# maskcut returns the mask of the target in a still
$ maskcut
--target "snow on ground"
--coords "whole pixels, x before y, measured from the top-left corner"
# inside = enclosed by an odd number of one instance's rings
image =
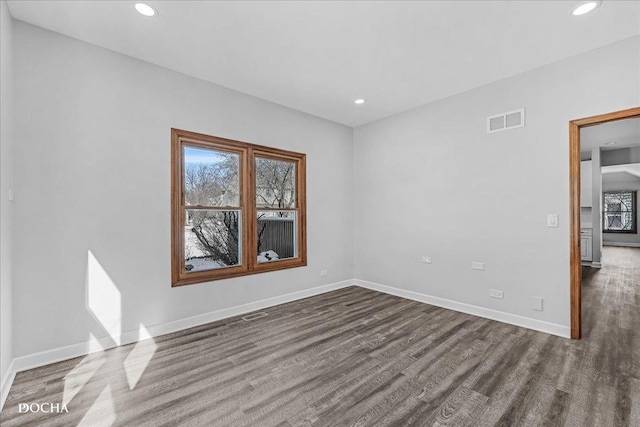
[[[258,255],[257,260],[258,262],[263,263],[261,262],[266,262],[278,260],[280,259],[278,255],[275,251],[271,250],[263,252],[262,252]]]
[[[210,258],[193,258],[185,261],[185,265],[191,265],[194,267],[188,272],[192,272],[208,270],[220,268],[226,266],[222,262],[218,261],[214,261]]]
[[[223,262],[214,260],[209,257],[207,257],[205,253],[199,249],[196,235],[191,231],[191,227],[185,226],[184,229],[185,253],[186,258],[185,262],[185,266],[193,265],[193,269],[187,271],[194,272],[220,268],[226,266]]]
[[[204,257],[207,255],[199,249],[198,244],[198,240],[195,234],[191,229],[191,227],[185,226],[184,229],[185,253],[186,258],[200,257]]]
[[[207,257],[205,253],[199,249],[196,235],[191,231],[191,227],[185,226],[184,229],[185,253],[185,267],[191,265],[193,268],[189,272],[203,271],[221,268],[226,266],[221,260],[214,260],[210,257]],[[272,250],[262,252],[257,256],[257,261],[261,263],[265,262],[276,261],[280,259],[277,253]]]

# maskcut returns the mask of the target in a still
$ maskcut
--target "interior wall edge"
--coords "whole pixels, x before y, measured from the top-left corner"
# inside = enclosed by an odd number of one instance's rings
[[[17,372],[14,367],[14,359],[12,359],[8,367],[7,371],[5,375],[2,379],[0,383],[0,411],[1,411],[7,398],[16,374]]]
[[[0,63],[1,67],[0,76],[0,203],[0,380],[0,391],[1,403],[8,393],[8,389],[5,385],[11,374],[11,361],[15,353],[14,348],[15,311],[13,307],[14,295],[14,271],[13,267],[14,259],[13,255],[14,237],[14,204],[11,200],[14,183],[14,83],[14,53],[13,20],[6,1],[2,0],[0,4]]]

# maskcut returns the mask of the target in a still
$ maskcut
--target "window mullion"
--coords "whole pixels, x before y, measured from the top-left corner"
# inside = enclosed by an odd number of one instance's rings
[[[246,222],[247,227],[245,228],[246,232],[244,238],[246,246],[246,261],[248,270],[253,270],[257,257],[256,228],[254,218],[256,210],[255,205],[255,181],[254,158],[253,149],[249,146],[245,154],[245,171],[243,175],[245,179],[245,190]]]

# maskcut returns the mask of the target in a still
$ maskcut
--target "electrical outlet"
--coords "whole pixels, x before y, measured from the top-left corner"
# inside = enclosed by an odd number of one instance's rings
[[[490,297],[499,299],[503,299],[504,298],[504,294],[503,291],[500,290],[490,289],[490,294],[489,292]]]
[[[327,276],[328,274],[328,270],[321,270],[320,272],[320,276],[323,277]]]
[[[474,270],[480,270],[480,271],[484,270],[484,263],[480,262],[472,262],[471,268]]]
[[[541,311],[543,310],[543,298],[539,297],[532,297],[531,300],[531,308],[532,310]]]
[[[424,263],[431,264],[432,262],[432,261],[431,257],[425,256],[422,257],[422,262]]]

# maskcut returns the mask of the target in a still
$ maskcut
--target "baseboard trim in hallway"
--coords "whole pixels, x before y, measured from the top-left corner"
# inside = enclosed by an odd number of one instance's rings
[[[516,315],[487,308],[464,303],[393,287],[377,283],[356,279],[355,284],[361,287],[432,305],[468,314],[534,330],[566,338],[570,338],[570,327],[562,325]]]
[[[635,243],[615,242],[603,242],[603,246],[625,247],[638,248],[640,248],[640,243]]]

